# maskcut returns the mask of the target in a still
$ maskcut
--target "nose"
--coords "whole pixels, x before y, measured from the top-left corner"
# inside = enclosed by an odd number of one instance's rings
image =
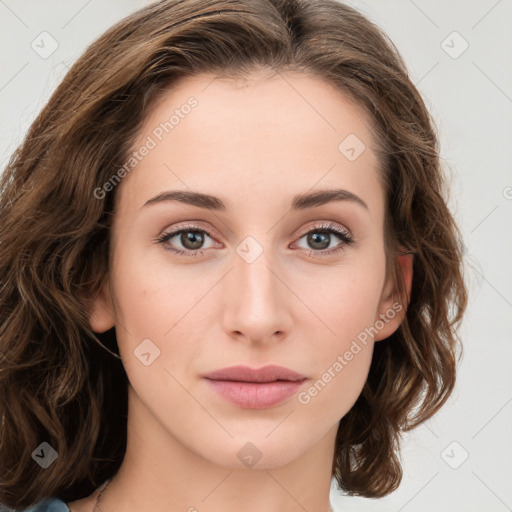
[[[253,262],[241,252],[234,255],[233,266],[223,281],[223,327],[226,333],[234,339],[243,340],[249,343],[268,343],[284,339],[291,332],[292,320],[293,294],[286,283],[287,279],[277,259],[272,257],[270,250],[264,250]]]

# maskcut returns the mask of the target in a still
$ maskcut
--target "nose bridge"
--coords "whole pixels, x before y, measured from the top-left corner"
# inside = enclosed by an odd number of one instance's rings
[[[286,287],[277,276],[279,266],[270,247],[266,247],[253,236],[249,236],[238,245],[233,260],[233,269],[229,274],[225,284],[225,308],[224,315],[225,327],[229,332],[237,331],[254,340],[271,336],[277,331],[288,331],[289,322],[288,300],[285,293]]]

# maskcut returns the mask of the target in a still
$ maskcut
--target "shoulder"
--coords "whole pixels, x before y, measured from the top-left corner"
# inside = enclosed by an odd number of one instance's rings
[[[21,512],[70,512],[70,510],[66,504],[66,503],[57,498],[49,498],[44,500],[37,503],[31,507]]]

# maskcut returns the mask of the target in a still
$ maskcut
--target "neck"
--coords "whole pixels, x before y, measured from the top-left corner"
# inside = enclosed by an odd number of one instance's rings
[[[262,440],[254,438],[254,443],[249,445],[247,436],[237,439],[226,434],[225,447],[212,446],[211,437],[205,429],[205,441],[213,451],[213,456],[209,458],[184,445],[145,408],[130,386],[129,391],[129,411],[137,410],[137,414],[128,414],[127,450],[122,465],[101,496],[101,511],[106,512],[113,510],[134,510],[205,512],[222,510],[226,512],[238,512],[243,504],[244,512],[294,512],[300,508],[311,511],[327,512],[329,508],[329,496],[334,445],[338,424],[334,425],[319,442],[303,454],[283,454],[279,447],[284,442],[276,432],[274,445],[271,441],[274,433]],[[219,464],[210,460],[216,456],[215,448],[224,448],[233,457],[226,457],[226,464]],[[258,457],[262,458],[252,466],[244,467],[239,460],[247,455],[248,465],[252,456]],[[209,429],[215,428],[215,423],[211,422],[204,426]],[[270,454],[273,449],[279,454],[274,457]],[[290,459],[283,464],[280,459]]]

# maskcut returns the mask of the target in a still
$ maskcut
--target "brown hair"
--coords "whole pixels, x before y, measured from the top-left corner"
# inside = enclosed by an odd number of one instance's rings
[[[99,289],[108,271],[110,229],[115,189],[97,200],[93,191],[110,180],[113,170],[124,162],[151,106],[180,78],[207,72],[238,79],[255,70],[286,70],[315,74],[337,87],[369,113],[379,151],[387,197],[386,236],[388,271],[399,277],[396,256],[399,246],[414,253],[413,282],[406,318],[389,340],[376,344],[368,379],[355,405],[340,421],[331,473],[345,492],[371,497],[381,497],[397,488],[402,474],[398,454],[400,434],[431,417],[447,399],[454,386],[458,341],[456,331],[468,302],[463,276],[461,233],[447,207],[435,125],[393,44],[381,30],[352,8],[333,0],[163,0],[140,10],[117,23],[88,48],[68,72],[8,163],[0,181],[0,395],[2,400],[0,442],[0,502],[10,507],[24,507],[51,495],[70,501],[86,496],[120,467],[126,447],[127,379],[121,362],[102,347],[116,352],[115,329],[99,334],[91,332],[85,296]],[[32,459],[32,452],[45,440],[59,453],[54,463],[44,470]]]

